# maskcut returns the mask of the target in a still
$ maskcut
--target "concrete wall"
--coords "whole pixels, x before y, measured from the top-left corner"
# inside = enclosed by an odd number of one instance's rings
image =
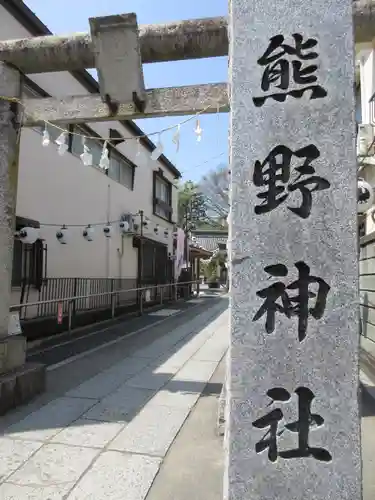
[[[172,251],[172,224],[152,214],[152,191],[153,171],[161,168],[168,179],[173,180],[172,174],[159,162],[153,162],[150,158],[150,153],[141,145],[141,155],[136,156],[137,145],[135,140],[129,140],[117,147],[119,151],[137,165],[133,191],[110,179],[100,170],[94,167],[85,167],[78,157],[68,153],[61,157],[57,153],[57,145],[51,144],[46,148],[41,147],[41,134],[32,129],[23,129],[21,137],[21,143],[17,215],[37,220],[42,224],[86,224],[118,219],[125,212],[135,213],[142,209],[153,223],[170,229],[170,235],[167,241],[162,233],[155,237],[152,224],[148,237],[168,244],[169,251]],[[81,235],[82,228],[70,228],[70,243],[62,246],[55,238],[56,228],[41,225],[41,237],[45,239],[48,246],[47,277],[114,277],[135,278],[137,269],[136,264],[137,254],[130,237],[124,238],[124,254],[120,257],[121,239],[119,231],[115,231],[114,236],[110,239],[105,238],[101,228],[97,227],[94,242],[87,242]],[[61,73],[29,75],[32,80],[48,93],[55,96],[78,95],[87,95],[88,91],[68,72]],[[0,39],[13,39],[30,36],[29,32],[0,5]],[[100,136],[109,137],[109,127],[117,129],[126,138],[131,134],[118,122],[89,124]],[[172,188],[172,202],[174,214],[177,214],[177,189]]]

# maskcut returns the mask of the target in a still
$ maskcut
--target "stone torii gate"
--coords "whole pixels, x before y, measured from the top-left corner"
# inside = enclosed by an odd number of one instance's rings
[[[231,344],[229,354],[225,497],[229,500],[316,500],[360,500],[361,484],[358,407],[356,397],[358,382],[358,343],[356,213],[356,172],[353,133],[354,129],[352,7],[357,38],[373,36],[372,1],[318,0],[309,3],[299,0],[268,0],[267,5],[251,0],[230,0],[229,29],[225,18],[184,21],[172,24],[138,27],[135,14],[90,19],[91,34],[79,34],[66,37],[50,36],[0,42],[0,162],[0,258],[1,264],[0,301],[0,410],[5,411],[44,389],[44,367],[25,365],[25,346],[23,338],[7,336],[13,239],[18,169],[19,128],[49,121],[58,124],[117,120],[208,112],[229,111],[227,83],[145,90],[141,64],[227,55],[229,37],[231,121],[231,191],[230,256],[232,273],[231,300]],[[66,98],[23,98],[20,74],[81,69],[97,67],[101,94]],[[282,198],[271,180],[273,168],[281,169],[280,179],[289,183]],[[299,183],[288,178],[292,156],[299,159]],[[294,82],[288,88],[289,64],[293,69]],[[267,289],[267,277],[278,283]],[[291,205],[281,204],[290,194]],[[308,302],[311,295],[317,299],[315,305]],[[300,60],[287,61],[285,54]],[[300,192],[302,200],[292,195]],[[298,291],[291,297],[288,290]]]

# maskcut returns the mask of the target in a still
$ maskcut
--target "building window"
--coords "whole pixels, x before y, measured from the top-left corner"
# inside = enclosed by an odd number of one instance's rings
[[[43,240],[39,239],[33,244],[23,244],[18,238],[14,238],[13,253],[12,274],[11,283],[12,287],[17,287],[23,284],[29,284],[39,289],[45,276],[45,268],[47,247],[43,242]],[[24,227],[32,227],[39,228],[39,222],[30,220],[30,219],[17,216],[16,219],[16,231],[20,231]]]
[[[135,166],[128,160],[116,151],[115,149],[111,148],[110,153],[110,165],[107,174],[110,178],[118,182],[129,189],[133,191],[134,183],[134,178]]]
[[[107,176],[131,190],[133,190],[134,178],[134,172],[135,166],[114,148],[108,145],[109,153],[109,168],[106,172]],[[92,156],[92,165],[98,167],[99,167],[101,157],[104,144],[103,140],[98,139],[85,139],[84,141],[82,136],[73,134],[71,141],[71,153],[79,157],[83,152],[83,144],[87,145]],[[85,135],[93,135],[94,132],[79,127],[75,127],[74,132]]]
[[[44,260],[44,255],[45,249],[42,240],[38,239],[34,244],[25,244],[16,238],[14,241],[13,256],[12,279],[12,287],[20,286],[24,283],[32,285],[39,289],[42,283],[43,278]]]
[[[72,134],[71,143],[71,153],[79,157],[83,152],[83,147],[84,143],[88,146],[90,153],[92,156],[92,165],[98,167],[99,165],[103,147],[104,143],[98,139],[85,139],[79,135]],[[89,133],[88,131],[84,130],[79,127],[74,127],[73,131],[77,134],[89,135],[93,135],[93,132]]]
[[[59,125],[59,128],[53,126],[49,124],[45,124],[45,126],[36,126],[32,128],[35,131],[42,135],[44,132],[44,130],[47,130],[49,137],[51,143],[55,143],[56,139],[62,134],[63,130],[60,130],[66,128],[66,132],[68,132],[68,130],[66,127]]]
[[[154,189],[153,203],[154,209],[154,214],[170,222],[172,218],[172,184],[163,176],[162,172],[154,172],[154,183],[153,181]]]

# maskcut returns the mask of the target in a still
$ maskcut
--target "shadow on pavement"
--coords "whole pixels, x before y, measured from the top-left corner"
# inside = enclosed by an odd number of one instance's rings
[[[196,401],[204,390],[204,395],[219,394],[221,390],[221,384],[206,384],[219,361],[207,361],[199,360],[200,366],[210,369],[215,366],[205,381],[193,380],[171,380],[193,355],[176,371],[163,370],[163,364],[168,361],[222,314],[228,308],[228,300],[223,298],[218,300],[210,300],[202,312],[191,317],[185,314],[174,317],[160,325],[161,335],[157,334],[157,327],[150,326],[150,330],[142,337],[148,339],[148,343],[138,344],[136,348],[127,353],[128,359],[117,360],[108,368],[96,372],[77,384],[89,384],[88,388],[80,394],[78,387],[45,403],[36,402],[30,407],[24,407],[13,416],[17,418],[2,430],[5,435],[25,439],[46,440],[50,439],[67,426],[74,427],[75,423],[85,432],[82,427],[107,422],[129,423],[142,409],[149,400],[161,390],[171,394],[177,393],[188,394]],[[155,345],[157,357],[142,357],[140,349],[152,347],[154,341],[167,346],[166,351],[160,355]],[[69,376],[70,364],[61,372],[60,377]],[[140,376],[136,384],[127,384],[130,380]],[[174,336],[176,342],[168,346],[168,339]],[[114,346],[111,352],[115,354],[120,347]],[[95,364],[95,353],[91,360],[91,366]],[[103,394],[99,395],[101,383]],[[144,374],[145,380],[141,382]]]

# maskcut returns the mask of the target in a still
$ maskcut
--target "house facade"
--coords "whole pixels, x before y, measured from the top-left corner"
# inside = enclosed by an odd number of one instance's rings
[[[357,141],[358,177],[364,179],[375,191],[375,127],[375,105],[373,98],[375,91],[375,40],[356,45],[356,68],[357,84],[356,88],[357,104],[356,116],[357,120]],[[361,310],[362,356],[374,349],[375,335],[375,206],[374,202],[365,212],[358,215],[359,239],[360,252],[359,267],[360,277],[359,281]]]
[[[12,288],[12,303],[16,304],[61,296],[107,291],[107,280],[118,279],[122,287],[133,288],[142,284],[156,284],[172,278],[173,231],[177,214],[177,189],[174,184],[181,174],[163,154],[156,161],[150,158],[155,146],[148,137],[136,138],[144,134],[133,121],[123,122],[104,122],[87,125],[65,126],[67,150],[64,155],[58,154],[58,145],[54,142],[62,131],[50,125],[21,130],[16,230],[26,227],[38,228],[38,240],[31,245],[26,245],[16,238],[14,248]],[[98,84],[86,70],[48,74],[25,75],[23,89],[24,95],[36,97],[98,94]],[[22,1],[0,0],[0,39],[13,39],[50,34],[49,30],[27,7]],[[105,138],[109,138],[109,169],[104,171],[99,165]],[[80,158],[85,144],[92,156],[92,165],[85,165]],[[121,232],[119,222],[123,218],[130,224],[129,232]],[[91,242],[82,235],[86,226],[90,226]],[[63,228],[64,244],[55,235]],[[72,288],[74,280],[81,279],[79,290]],[[47,133],[51,144],[43,146],[42,142]],[[108,238],[104,230],[109,224],[111,227]],[[82,134],[90,138],[83,141]],[[142,239],[142,252],[139,246]],[[138,214],[143,211],[143,218]]]

